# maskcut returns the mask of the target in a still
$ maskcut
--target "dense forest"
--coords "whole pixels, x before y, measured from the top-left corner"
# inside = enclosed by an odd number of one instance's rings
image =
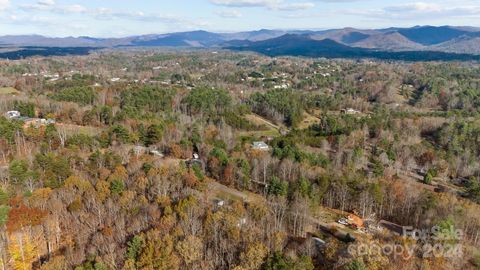
[[[17,60],[26,58],[34,56],[46,56],[44,57],[53,56],[57,56],[80,55],[88,55],[92,51],[98,50],[102,48],[90,47],[38,47],[34,46],[20,47],[16,48],[16,47],[11,48],[2,44],[3,46],[0,45],[0,48],[5,48],[8,50],[5,52],[0,52],[0,58],[13,60]]]
[[[126,50],[79,56],[42,57],[0,62],[0,213],[0,269],[84,270],[129,269],[233,269],[237,270],[310,269],[480,269],[480,147],[480,66],[475,63],[419,63],[337,60],[282,57],[271,58],[248,53],[185,51]],[[407,258],[399,253],[351,252],[357,245],[374,246],[417,247]],[[444,237],[440,239],[407,237],[402,231],[403,226],[421,230],[438,229]],[[424,249],[435,245],[435,252]],[[17,111],[21,117],[7,112]]]

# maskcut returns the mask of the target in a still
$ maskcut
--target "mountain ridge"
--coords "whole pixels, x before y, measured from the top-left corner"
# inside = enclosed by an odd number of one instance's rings
[[[293,39],[299,43],[294,51],[303,50],[306,55],[321,51],[327,47],[349,55],[355,52],[361,54],[374,50],[389,52],[425,52],[425,54],[436,52],[480,55],[480,50],[477,45],[480,40],[480,28],[465,26],[416,26],[408,28],[360,29],[350,27],[346,28],[321,30],[279,30],[263,29],[251,31],[224,33],[216,33],[203,30],[134,36],[118,38],[98,38],[85,36],[60,38],[56,37],[47,37],[39,35],[12,35],[0,36],[0,47],[49,47],[62,48],[73,47],[80,48],[84,47],[93,48],[138,47],[171,47],[194,48],[232,48],[244,50],[250,48],[255,51],[261,50],[258,46],[272,45],[280,40],[291,43]],[[306,46],[320,46],[320,48],[310,48]],[[285,46],[276,49],[286,50]],[[336,42],[334,47],[330,41]],[[314,41],[326,41],[319,43]]]
[[[362,29],[352,28],[330,29],[318,31],[310,30],[277,30],[263,29],[251,31],[224,33],[218,33],[201,30],[160,34],[141,35],[117,38],[98,38],[86,36],[72,37],[50,37],[38,35],[12,35],[0,36],[0,44],[7,46],[35,46],[58,47],[89,47],[94,46],[103,47],[126,46],[148,46],[191,47],[217,47],[223,43],[234,40],[260,41],[275,38],[287,34],[308,35],[317,40],[326,39],[331,39],[343,44],[369,48],[374,47],[368,41],[365,45],[361,42],[368,39],[375,39],[375,47],[380,49],[401,48],[406,46],[392,44],[392,33],[396,34],[399,43],[411,43],[409,48],[422,47],[432,47],[445,42],[453,42],[461,37],[466,36],[460,41],[464,42],[465,38],[475,38],[480,36],[480,28],[465,26],[416,26],[408,28]],[[385,39],[385,44],[381,41]]]
[[[252,51],[273,57],[282,56],[324,57],[327,58],[351,58],[355,59],[366,58],[372,58],[384,60],[419,61],[448,61],[452,60],[461,61],[480,61],[480,55],[451,53],[432,50],[430,51],[385,51],[374,49],[361,48],[348,46],[331,39],[316,40],[304,35],[287,34],[283,36],[263,41],[251,42],[242,46],[231,46],[226,49],[238,51]]]

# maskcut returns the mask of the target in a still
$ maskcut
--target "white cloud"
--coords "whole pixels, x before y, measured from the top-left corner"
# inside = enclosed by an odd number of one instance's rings
[[[210,0],[210,2],[217,5],[233,7],[271,7],[276,6],[282,2],[281,0]]]
[[[174,15],[164,14],[145,13],[141,11],[119,11],[108,8],[88,8],[79,4],[67,5],[62,5],[56,4],[54,0],[40,0],[34,4],[25,4],[18,6],[21,10],[34,13],[41,11],[63,15],[74,14],[82,14],[101,20],[109,20],[122,19],[136,21],[159,22],[172,24],[189,23],[190,21]],[[1,2],[6,0],[0,0]]]
[[[65,30],[71,29],[72,33],[97,32],[101,30],[86,30],[80,29],[72,24],[74,20],[78,20],[80,26],[86,22],[90,25],[97,23],[100,20],[104,21],[109,25],[116,24],[123,25],[127,28],[136,22],[141,23],[147,23],[156,26],[152,29],[152,33],[158,31],[158,29],[169,29],[177,31],[182,30],[190,30],[209,27],[210,23],[202,19],[193,19],[171,14],[154,13],[139,11],[121,10],[117,10],[113,8],[92,8],[78,4],[64,5],[53,0],[35,0],[36,2],[28,4],[22,4],[16,5],[17,9],[12,12],[13,17],[3,21],[3,23],[17,26],[21,25],[27,27],[38,28],[38,26],[50,23],[49,28],[60,23]],[[141,32],[132,26],[130,32]],[[70,20],[67,25],[62,24],[61,21]],[[0,0],[1,3],[10,0]],[[108,34],[102,33],[108,37]],[[143,28],[141,31],[146,32]]]
[[[58,11],[66,13],[84,13],[88,11],[89,10],[85,7],[81,5],[77,4],[74,5],[66,6],[60,8]]]
[[[276,8],[276,9],[284,11],[294,11],[310,9],[315,7],[315,4],[311,2],[306,2],[302,3],[298,3],[286,4],[278,5]]]
[[[386,7],[379,9],[373,9],[360,11],[358,10],[351,10],[347,12],[350,14],[368,16],[389,20],[405,20],[410,19],[418,21],[422,20],[441,19],[445,20],[449,18],[474,17],[480,17],[480,4],[458,3],[453,4],[449,2],[443,2],[442,4],[430,2],[414,2],[402,4],[386,6]]]
[[[417,2],[415,3],[409,3],[391,6],[387,7],[384,9],[385,11],[396,12],[440,12],[445,9],[440,5],[436,3]]]
[[[53,0],[39,0],[37,3],[37,4],[47,6],[51,6],[55,5],[55,1]]]
[[[0,12],[5,10],[9,7],[10,3],[10,1],[8,0],[0,0]]]
[[[58,12],[64,8],[63,6],[58,6],[54,0],[40,0],[35,3],[21,4],[17,7],[21,10],[26,11],[54,11]]]
[[[43,16],[38,16],[36,15],[32,16],[20,15],[10,14],[9,16],[5,18],[4,22],[13,24],[18,25],[28,25],[43,26],[41,27],[47,26],[51,26],[55,25],[53,19],[49,17]]]
[[[315,5],[314,3],[310,2],[290,3],[283,0],[210,0],[210,2],[216,5],[230,7],[244,8],[245,7],[260,7],[267,8],[272,10],[289,11],[293,11],[309,9],[314,7]]]
[[[188,21],[178,16],[165,14],[147,14],[143,12],[139,11],[128,12],[122,11],[117,11],[107,8],[100,8],[93,10],[89,10],[88,13],[97,19],[101,20],[124,19],[138,21],[158,22],[169,23],[177,23],[186,22]]]
[[[215,12],[217,15],[223,18],[238,18],[242,17],[242,13],[240,11],[236,10],[223,10]]]

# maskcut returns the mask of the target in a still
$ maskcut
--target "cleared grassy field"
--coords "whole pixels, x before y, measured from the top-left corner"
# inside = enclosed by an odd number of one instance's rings
[[[81,126],[69,124],[56,123],[57,129],[62,129],[67,135],[84,134],[91,136],[95,136],[100,134],[101,132],[105,130],[105,128],[94,127],[88,126]]]
[[[270,137],[275,137],[280,136],[280,132],[274,129],[270,129],[268,130],[249,131],[241,131],[240,134],[241,136],[258,137],[263,137],[261,136]]]
[[[278,129],[281,127],[277,125],[255,114],[247,114],[249,115],[245,115],[245,118],[253,124],[258,126],[265,125],[270,128]]]
[[[12,87],[0,87],[0,95],[14,95],[19,94],[19,91]]]
[[[211,181],[208,183],[209,197],[212,199],[218,199],[232,201],[255,202],[260,203],[264,203],[265,199],[261,196],[257,194],[247,191],[242,191],[232,188],[226,186],[215,181]]]
[[[280,127],[261,117],[257,115],[253,114],[247,114],[249,115],[245,115],[245,119],[246,119],[250,122],[256,126],[261,127],[266,127],[266,129],[261,129],[253,131],[242,131],[241,134],[243,136],[254,136],[259,137],[263,136],[270,137],[275,137],[280,135],[279,131]]]
[[[311,126],[311,125],[320,123],[320,119],[319,118],[305,112],[304,113],[304,118],[298,126],[299,129],[305,129]]]

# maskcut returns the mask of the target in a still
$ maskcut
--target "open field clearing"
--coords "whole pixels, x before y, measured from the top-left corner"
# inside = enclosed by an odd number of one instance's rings
[[[249,115],[245,115],[245,118],[253,124],[260,128],[258,129],[260,130],[248,131],[242,131],[241,134],[243,136],[256,136],[260,137],[262,136],[271,137],[275,137],[280,135],[280,129],[281,127],[255,114],[247,114]]]
[[[305,129],[311,126],[312,125],[320,123],[320,118],[314,116],[305,112],[304,113],[304,118],[301,122],[298,127],[300,129]]]
[[[95,136],[100,134],[101,132],[105,130],[105,128],[89,126],[82,126],[78,125],[70,124],[57,123],[56,125],[57,129],[63,130],[65,131],[67,135],[84,134],[91,136]]]
[[[15,95],[19,94],[19,91],[12,87],[0,87],[0,95]]]
[[[280,126],[273,123],[264,118],[259,116],[255,114],[249,114],[244,117],[252,123],[258,126],[266,125],[267,126],[274,129],[280,129]]]

